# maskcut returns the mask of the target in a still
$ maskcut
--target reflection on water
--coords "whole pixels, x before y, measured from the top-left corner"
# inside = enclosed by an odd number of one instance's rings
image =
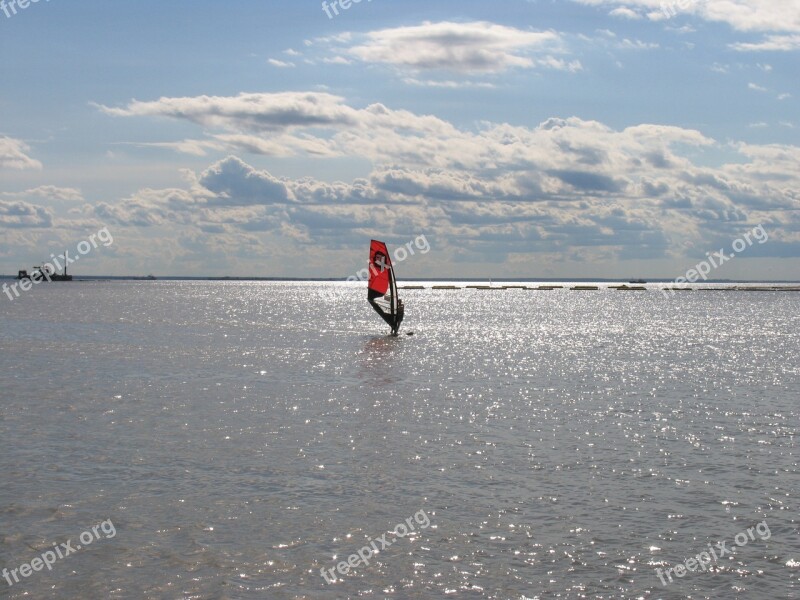
[[[363,379],[365,384],[381,388],[387,387],[402,380],[402,374],[394,372],[393,365],[401,350],[401,338],[389,335],[377,337],[370,337],[366,342],[363,349],[359,354],[359,377]]]
[[[404,296],[412,336],[389,337],[358,286],[324,284],[336,305],[320,316],[319,297],[304,283],[144,282],[75,284],[35,288],[21,301],[0,303],[0,386],[0,568],[17,568],[57,542],[64,542],[104,519],[112,519],[118,534],[10,587],[0,578],[0,597],[21,598],[103,597],[296,598],[396,597],[401,598],[643,597],[666,598],[798,597],[800,554],[796,522],[798,495],[798,347],[800,343],[800,295],[759,293],[689,294],[669,300],[656,293],[408,290]],[[751,541],[706,573],[691,573],[664,588],[655,571],[685,562],[698,552],[766,520],[771,537]],[[331,586],[320,574],[421,509],[430,516],[431,527],[397,542]]]

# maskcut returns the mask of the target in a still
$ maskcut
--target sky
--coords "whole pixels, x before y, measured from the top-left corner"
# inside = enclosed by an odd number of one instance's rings
[[[520,0],[486,1],[348,0],[193,1],[3,0],[0,11],[0,274],[13,274],[78,245],[106,227],[114,242],[89,250],[71,270],[76,275],[347,277],[365,266],[370,238],[385,240],[392,249],[424,237],[431,249],[397,265],[397,278],[676,278],[721,248],[734,257],[711,274],[718,279],[800,280],[800,0]],[[757,228],[769,236],[763,243],[735,244]]]

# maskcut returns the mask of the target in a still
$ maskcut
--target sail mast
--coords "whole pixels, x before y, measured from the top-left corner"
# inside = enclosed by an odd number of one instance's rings
[[[390,276],[391,310],[392,319],[396,322],[397,315],[398,311],[398,302],[396,281],[393,266],[390,266]]]

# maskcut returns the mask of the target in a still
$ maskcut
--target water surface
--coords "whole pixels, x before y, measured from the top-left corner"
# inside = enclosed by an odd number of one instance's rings
[[[407,336],[392,338],[366,302],[364,288],[353,284],[160,282],[80,282],[39,286],[15,301],[0,301],[0,568],[13,569],[110,518],[117,532],[12,585],[0,577],[0,598],[800,598],[800,541],[798,526],[798,466],[800,293],[691,292],[668,299],[657,292],[405,290]],[[770,539],[753,538],[704,573],[696,571],[663,586],[655,569],[673,567],[720,541],[734,547],[736,535],[766,520]],[[385,549],[330,585],[320,574],[422,510],[431,522]]]

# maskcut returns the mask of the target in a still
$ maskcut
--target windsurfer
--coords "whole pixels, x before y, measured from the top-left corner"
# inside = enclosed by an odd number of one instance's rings
[[[369,277],[367,298],[369,303],[391,328],[392,335],[397,336],[404,314],[404,307],[397,294],[397,289],[394,272],[388,250],[385,243],[372,239],[370,246]]]

